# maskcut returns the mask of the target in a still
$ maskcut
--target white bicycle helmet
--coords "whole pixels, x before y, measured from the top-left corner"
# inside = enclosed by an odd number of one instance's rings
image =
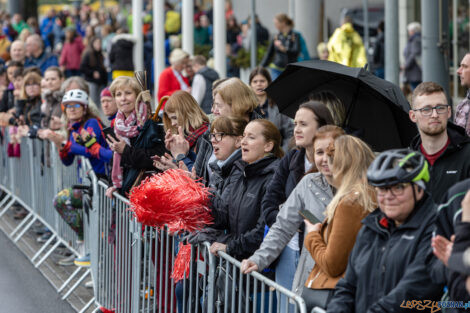
[[[86,92],[82,90],[78,89],[74,89],[67,91],[64,95],[61,102],[64,104],[72,102],[77,102],[83,104],[86,108],[88,105],[88,96]]]

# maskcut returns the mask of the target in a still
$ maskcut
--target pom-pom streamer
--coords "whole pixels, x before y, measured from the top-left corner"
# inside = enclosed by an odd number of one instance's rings
[[[138,186],[131,190],[129,199],[131,204],[130,210],[133,212],[139,222],[145,225],[160,228],[168,225],[169,231],[174,232],[182,230],[192,232],[199,230],[212,223],[213,218],[208,207],[210,194],[209,190],[200,182],[195,181],[188,176],[185,171],[178,169],[170,169],[162,173],[160,173],[147,178]]]
[[[179,245],[179,250],[174,263],[173,271],[171,276],[175,281],[175,283],[185,278],[189,277],[189,272],[191,256],[191,244],[184,245],[181,241]],[[185,277],[185,273],[186,273],[186,277]]]

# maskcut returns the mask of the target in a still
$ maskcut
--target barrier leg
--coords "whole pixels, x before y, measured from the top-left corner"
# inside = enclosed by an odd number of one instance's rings
[[[49,257],[56,248],[60,245],[60,241],[57,241],[53,246],[41,259],[38,263],[34,265],[37,268]]]
[[[15,200],[13,197],[12,199],[7,205],[0,213],[0,218],[6,213],[15,202]]]
[[[95,300],[94,296],[79,312],[79,313],[83,313],[92,305]]]
[[[91,270],[89,269],[85,271],[85,272],[78,280],[67,292],[62,298],[62,300],[64,300],[78,287],[81,283],[91,272]]]
[[[31,260],[34,264],[34,262],[45,250],[52,242],[55,238],[56,240],[56,236],[54,233],[43,245],[33,257],[32,258]]]
[[[77,268],[70,276],[62,285],[58,290],[58,293],[62,292],[65,287],[76,277],[81,270],[82,269],[81,267],[77,267]]]
[[[36,217],[33,213],[29,212],[27,216],[24,219],[10,234],[10,238],[12,238],[15,244],[16,243],[17,243],[20,238],[25,234],[34,223],[37,219],[37,215]],[[26,223],[30,216],[33,216],[32,220],[28,222],[27,226],[23,228],[24,224],[26,224]],[[14,234],[21,229],[23,230],[18,234],[18,236],[17,237],[13,239],[13,238]]]

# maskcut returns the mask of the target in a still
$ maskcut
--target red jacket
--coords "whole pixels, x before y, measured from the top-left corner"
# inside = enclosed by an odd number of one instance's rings
[[[65,66],[66,69],[73,70],[80,70],[81,57],[84,47],[81,37],[77,36],[74,41],[70,43],[66,42],[63,47],[59,62],[60,66]]]
[[[159,79],[158,93],[157,95],[159,102],[162,97],[167,95],[170,96],[176,91],[181,90],[181,87],[179,82],[173,72],[173,70],[170,66],[161,72]],[[182,76],[185,82],[189,87],[189,81],[186,77]]]

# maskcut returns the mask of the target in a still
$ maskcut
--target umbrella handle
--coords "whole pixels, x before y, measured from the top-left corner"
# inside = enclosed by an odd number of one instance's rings
[[[163,96],[160,100],[155,112],[152,118],[153,121],[158,122],[159,120],[158,112],[159,112],[164,102],[168,100],[171,97],[167,96]]]

